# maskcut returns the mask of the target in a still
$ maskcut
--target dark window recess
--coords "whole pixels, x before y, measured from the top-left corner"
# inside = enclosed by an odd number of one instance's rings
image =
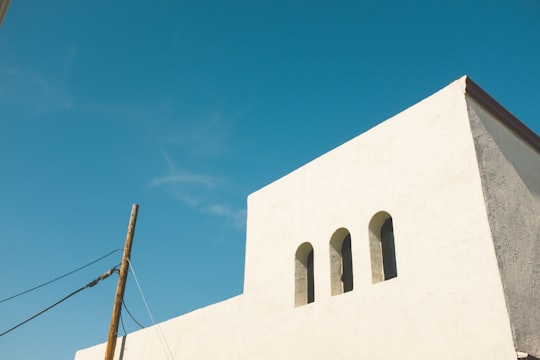
[[[343,292],[348,292],[353,290],[353,279],[352,264],[351,241],[351,237],[349,233],[343,241],[341,249],[342,261],[342,273],[341,280],[343,284]]]
[[[380,234],[382,251],[384,272],[384,280],[391,279],[397,277],[397,271],[395,250],[393,225],[392,218],[388,218],[384,223],[381,228],[381,236]]]
[[[307,303],[311,303],[314,302],[315,298],[314,279],[314,257],[313,250],[312,248],[308,254],[306,264],[307,262]]]

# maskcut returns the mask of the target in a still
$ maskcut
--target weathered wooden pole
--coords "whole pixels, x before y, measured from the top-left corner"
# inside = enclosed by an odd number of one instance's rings
[[[116,292],[108,338],[105,360],[113,360],[116,343],[124,293],[127,277],[129,270],[129,262],[134,234],[138,210],[138,204],[133,204],[129,223],[123,255]]]

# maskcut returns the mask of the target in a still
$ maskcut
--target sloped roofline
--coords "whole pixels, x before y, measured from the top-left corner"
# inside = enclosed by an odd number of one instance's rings
[[[465,94],[468,96],[496,118],[505,126],[515,134],[530,145],[537,153],[540,153],[540,137],[501,105],[478,85],[468,77],[466,77],[466,81]]]

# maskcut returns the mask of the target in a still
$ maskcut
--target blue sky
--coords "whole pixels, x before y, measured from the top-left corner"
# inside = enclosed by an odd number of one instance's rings
[[[262,1],[40,1],[12,1],[0,33],[0,219],[0,299],[63,274],[123,246],[132,202],[141,204],[131,260],[155,320],[161,321],[242,293],[247,195],[417,102],[465,74],[470,77],[533,130],[540,134],[540,4],[539,0],[485,1]],[[106,341],[116,285],[116,275],[93,288],[83,291],[49,312],[0,338],[1,359],[73,359],[76,350]],[[0,304],[0,333],[53,303],[120,262],[120,252],[47,287]],[[151,324],[132,277],[128,278],[126,304],[140,323]],[[125,315],[125,326],[128,333],[139,328]]]

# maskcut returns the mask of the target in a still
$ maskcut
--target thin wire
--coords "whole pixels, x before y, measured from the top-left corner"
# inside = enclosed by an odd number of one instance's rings
[[[137,321],[129,310],[123,298],[122,300],[123,306],[132,320],[142,329],[146,328]]]
[[[108,271],[97,278],[93,280],[84,286],[66,296],[60,300],[50,306],[18,324],[0,334],[0,337],[12,331],[39,316],[66,300],[78,293],[88,288],[96,285],[100,281],[105,279],[115,272],[116,266]]]
[[[38,289],[70,275],[83,269],[109,256],[123,249],[116,249],[100,257],[89,263],[67,273],[58,277],[29,289],[8,297],[0,300],[0,304],[4,302],[25,294]]]
[[[127,334],[124,324],[122,315],[120,313],[120,321],[124,334],[125,337]]]
[[[130,260],[127,259],[129,266],[134,278],[140,294],[152,323],[156,329],[158,337],[164,346],[166,351],[165,352],[166,357],[174,360],[174,357],[167,341],[161,328],[159,324],[156,324],[150,310],[144,295],[141,287],[139,283],[134,269]]]

